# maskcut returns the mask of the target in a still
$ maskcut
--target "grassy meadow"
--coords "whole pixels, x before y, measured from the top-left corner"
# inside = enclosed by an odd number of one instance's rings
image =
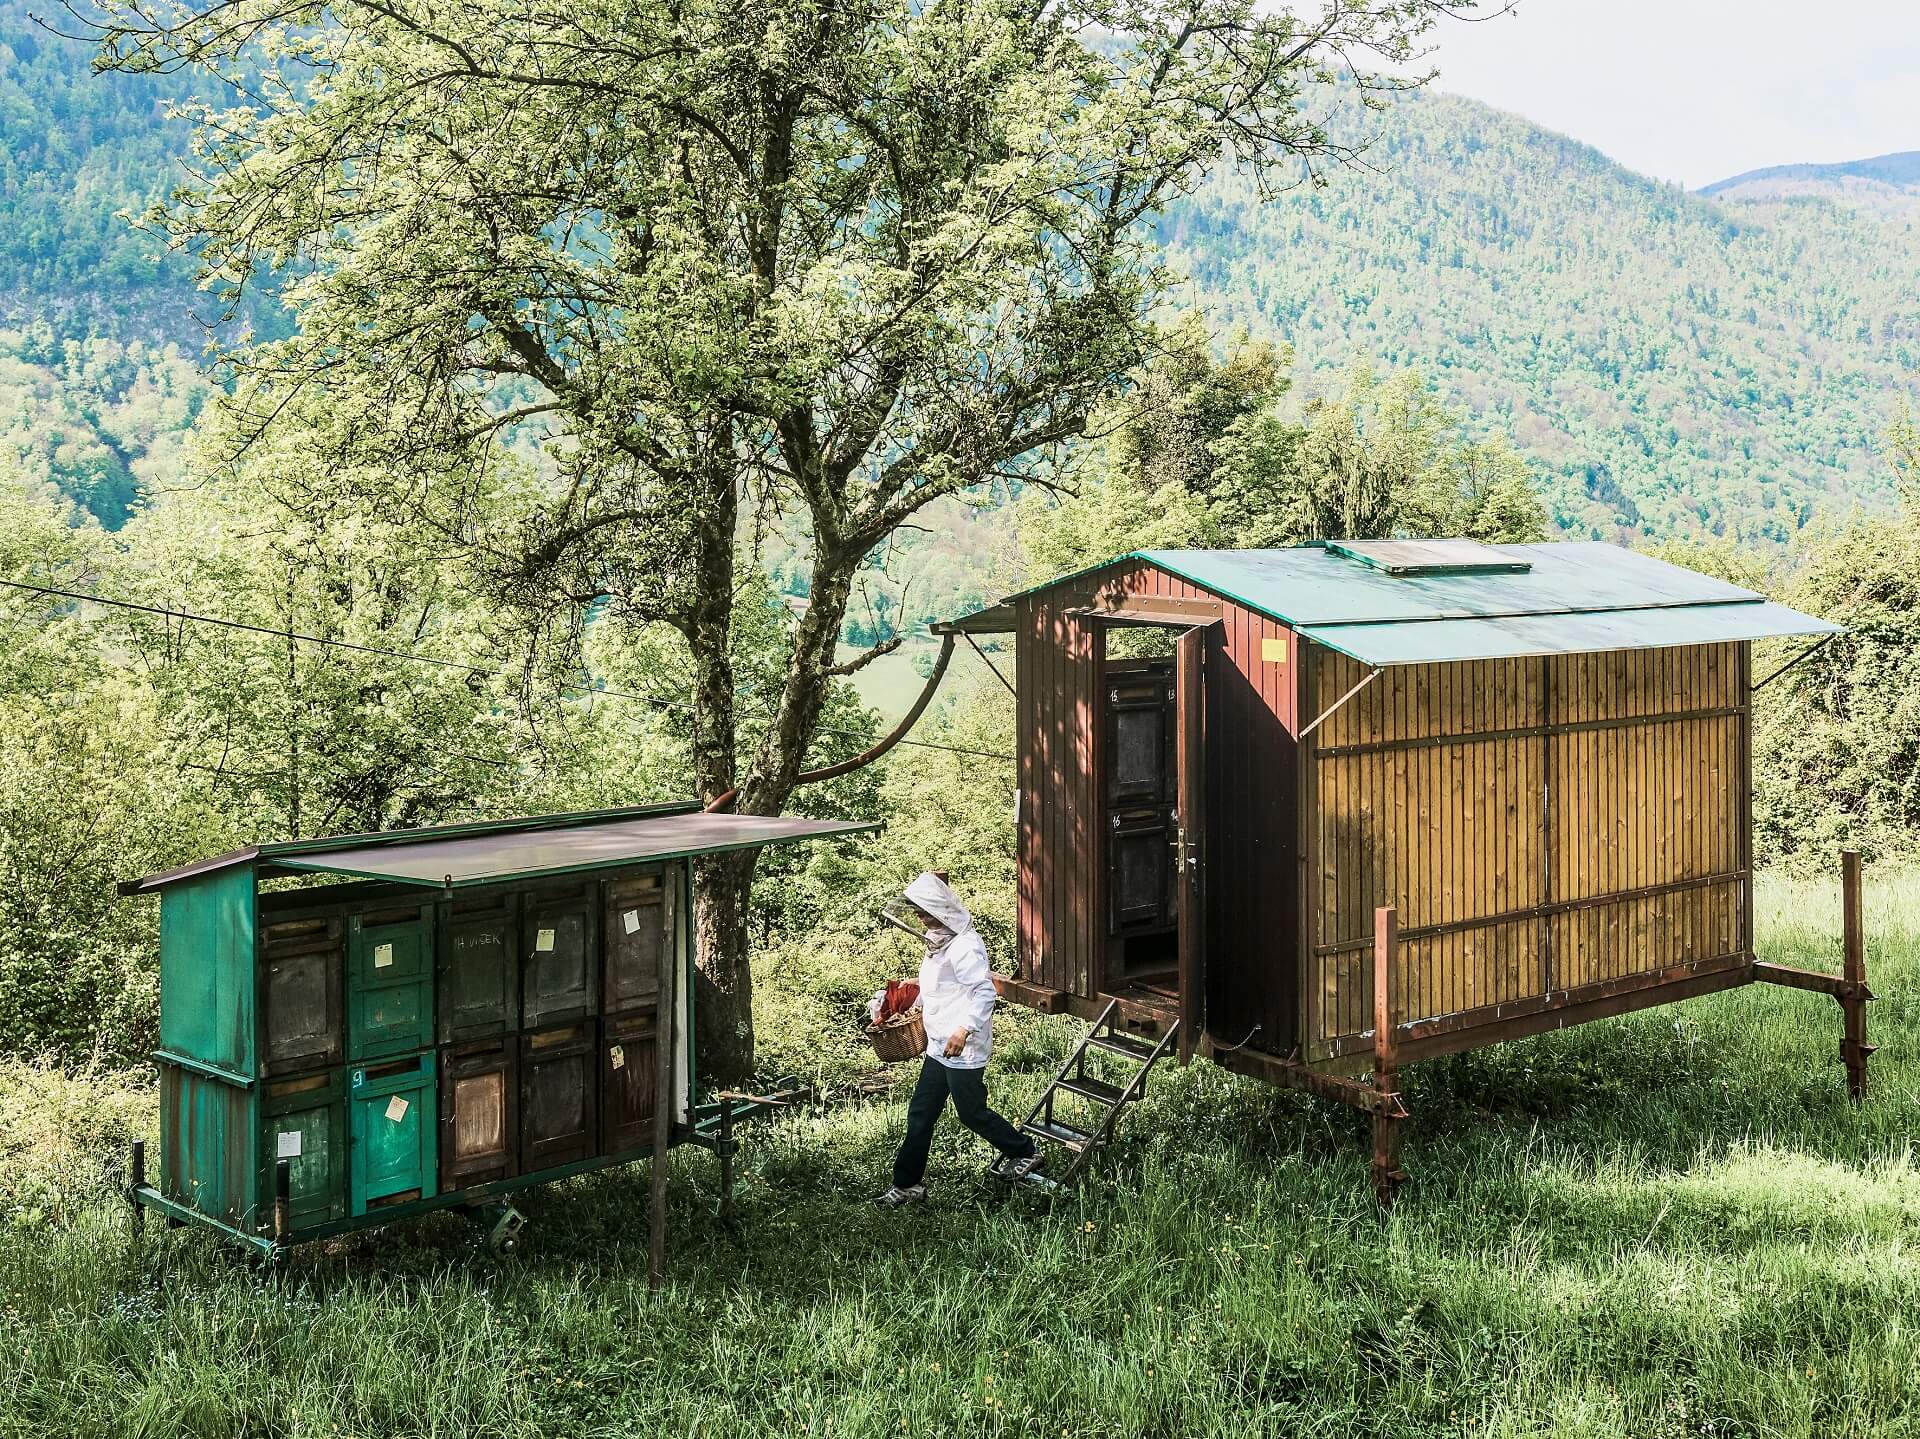
[[[671,1291],[647,1293],[644,1166],[528,1194],[528,1240],[513,1260],[491,1261],[464,1219],[443,1214],[303,1252],[276,1275],[200,1233],[151,1227],[137,1242],[110,1191],[129,1135],[152,1124],[152,1101],[137,1077],[0,1070],[0,1436],[296,1435],[1424,1435],[1838,1436],[1920,1434],[1920,1180],[1910,1140],[1920,1062],[1920,873],[1868,879],[1873,1091],[1861,1110],[1844,1099],[1838,1007],[1822,996],[1759,986],[1438,1063],[1411,1072],[1410,1184],[1389,1220],[1373,1209],[1359,1117],[1199,1065],[1161,1077],[1082,1188],[1054,1206],[998,1192],[982,1174],[986,1151],[949,1120],[936,1147],[932,1202],[916,1211],[881,1213],[864,1202],[882,1181],[904,1098],[790,1117],[752,1132],[733,1222],[716,1220],[713,1161],[689,1149],[673,1156]],[[1838,969],[1838,885],[1767,877],[1757,903],[1765,958]],[[1032,1095],[1067,1039],[1066,1021],[1006,1015],[992,1083],[1003,1109]]]

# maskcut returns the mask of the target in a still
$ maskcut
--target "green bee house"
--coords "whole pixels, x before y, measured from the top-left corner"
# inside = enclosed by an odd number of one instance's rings
[[[206,1225],[265,1252],[445,1205],[480,1205],[520,1187],[635,1159],[698,1135],[693,1104],[691,857],[874,829],[875,825],[706,813],[687,803],[258,845],[120,886],[122,894],[160,897],[160,1153],[153,1183],[137,1147],[129,1198],[174,1222]]]

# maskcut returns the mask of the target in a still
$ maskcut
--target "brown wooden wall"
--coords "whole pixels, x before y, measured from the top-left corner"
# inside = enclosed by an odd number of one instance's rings
[[[1253,1032],[1256,1047],[1287,1052],[1297,1036],[1299,850],[1294,757],[1297,645],[1290,629],[1225,601],[1207,656],[1208,839],[1205,875],[1208,915],[1208,1030],[1225,1044],[1239,1044]],[[1107,898],[1098,821],[1100,625],[1069,614],[1092,603],[1110,604],[1125,595],[1212,598],[1195,586],[1141,563],[1030,596],[1017,605],[1016,649],[1021,803],[1017,842],[1020,862],[1019,942],[1025,978],[1091,999],[1098,995]],[[1284,660],[1266,658],[1266,640],[1281,642]]]
[[[1312,1060],[1370,1047],[1372,930],[1375,907],[1394,905],[1403,937],[1391,990],[1396,1021],[1465,1025],[1499,1019],[1498,1007],[1564,990],[1636,984],[1660,974],[1737,963],[1751,948],[1747,885],[1750,821],[1745,647],[1722,645],[1388,669],[1310,736],[1303,811],[1311,854],[1302,944],[1310,956],[1303,983],[1305,1053]],[[1317,714],[1365,676],[1363,666],[1309,643],[1302,709]]]

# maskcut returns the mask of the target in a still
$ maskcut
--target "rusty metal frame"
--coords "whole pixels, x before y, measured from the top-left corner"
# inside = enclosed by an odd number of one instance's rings
[[[1492,928],[1533,919],[1551,918],[1565,913],[1652,898],[1685,891],[1738,883],[1749,879],[1749,872],[1743,869],[1665,882],[1655,885],[1548,903],[1486,916],[1443,922],[1400,930],[1397,937],[1403,941],[1419,940],[1473,930]],[[1360,938],[1316,946],[1311,952],[1314,958],[1364,949],[1372,943],[1372,939]]]
[[[1752,965],[1754,980],[1829,995],[1840,1004],[1844,1021],[1839,1053],[1846,1070],[1849,1097],[1856,1102],[1864,1101],[1867,1091],[1867,1062],[1878,1047],[1867,1042],[1866,1005],[1876,998],[1866,983],[1861,885],[1862,876],[1860,851],[1848,849],[1842,852],[1843,974],[1837,975],[1759,961]]]

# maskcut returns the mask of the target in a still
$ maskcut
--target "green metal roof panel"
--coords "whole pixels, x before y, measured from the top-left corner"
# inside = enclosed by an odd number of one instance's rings
[[[199,860],[178,868],[119,885],[121,896],[156,892],[210,874],[244,866],[279,872],[331,872],[379,878],[404,878],[376,860],[377,851],[406,848],[417,856],[426,844],[466,846],[470,854],[516,839],[523,841],[551,840],[564,844],[563,831],[602,830],[614,825],[648,826],[671,820],[703,818],[698,801],[678,801],[645,806],[462,823],[412,829],[267,843]],[[703,817],[724,822],[759,819],[754,816],[720,815]],[[355,857],[357,868],[334,862],[342,854]],[[440,885],[446,876],[444,870],[429,880],[409,881]],[[749,848],[755,843],[744,841],[716,848]],[[666,832],[648,829],[649,843]],[[814,822],[775,820],[774,824],[810,824]],[[877,828],[870,824],[840,828],[845,830]],[[796,833],[793,838],[813,837],[810,833]],[[401,856],[394,864],[404,867],[407,861]],[[709,852],[700,848],[675,853]]]
[[[1769,602],[1756,592],[1618,546],[1595,542],[1460,547],[1467,542],[1339,542],[1266,550],[1139,550],[1022,592],[1002,604],[1133,561],[1144,562],[1296,629],[1321,643],[1375,664],[1400,664],[1554,653],[1592,652],[1835,632],[1842,628]]]
[[[1547,613],[1764,599],[1753,592],[1612,544],[1583,542],[1488,547],[1530,565],[1524,572],[1394,575],[1317,546],[1275,550],[1168,550],[1140,552],[1139,557],[1280,621],[1299,627],[1318,624]]]
[[[878,830],[878,822],[847,822],[718,813],[689,812],[545,829],[436,838],[278,858],[278,868],[391,880],[418,885],[459,887],[547,875],[577,872],[810,839]]]
[[[1781,636],[1840,633],[1842,627],[1770,602],[1755,601],[1658,608],[1624,609],[1537,615],[1302,626],[1299,633],[1374,667],[1722,643]]]

